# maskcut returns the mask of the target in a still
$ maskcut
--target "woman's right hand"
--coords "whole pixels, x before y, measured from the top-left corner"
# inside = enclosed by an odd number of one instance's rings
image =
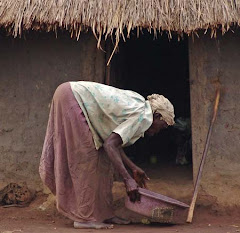
[[[126,189],[126,191],[130,199],[130,201],[134,202],[136,201],[140,201],[140,195],[138,191],[138,186],[136,182],[133,178],[128,178],[130,179],[127,179],[124,181]]]
[[[147,181],[151,180],[150,179],[142,169],[137,166],[136,166],[132,169],[133,175],[133,177],[135,181],[136,181],[139,186],[139,187],[143,188],[147,188],[146,180]]]

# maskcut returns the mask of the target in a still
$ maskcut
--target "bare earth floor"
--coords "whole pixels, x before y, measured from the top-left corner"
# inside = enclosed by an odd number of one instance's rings
[[[216,216],[209,214],[206,210],[202,210],[198,209],[196,214],[194,223],[192,224],[177,225],[173,226],[149,225],[136,224],[125,226],[115,226],[115,228],[111,230],[87,230],[73,229],[72,225],[72,221],[58,216],[49,215],[45,212],[41,212],[37,210],[24,209],[20,209],[12,208],[3,211],[1,208],[0,214],[1,218],[0,225],[0,232],[3,233],[21,232],[26,233],[48,233],[57,232],[61,233],[90,232],[94,232],[98,231],[103,232],[109,231],[108,232],[141,233],[154,233],[161,232],[166,233],[170,232],[199,233],[206,233],[210,232],[215,233],[227,233],[240,232],[240,221],[239,217],[235,216]]]
[[[149,233],[157,233],[161,232],[165,233],[172,232],[197,233],[229,233],[240,232],[240,212],[235,208],[224,210],[216,205],[211,204],[214,200],[201,191],[200,193],[197,206],[192,224],[172,225],[145,225],[137,223],[126,226],[116,226],[111,230],[82,230],[73,228],[73,222],[57,213],[53,196],[48,196],[39,193],[36,198],[29,207],[21,208],[14,207],[8,208],[0,208],[0,233],[11,233],[15,232],[32,233],[51,233],[55,232],[60,233],[93,232],[99,231],[100,232]],[[149,183],[149,189],[174,198],[189,204],[190,202],[193,189],[191,173],[191,167],[176,167],[164,165],[164,166],[149,167],[145,169],[151,179]],[[141,222],[141,217],[135,215],[128,211],[124,207],[124,202],[125,190],[122,182],[115,182],[113,190],[114,198],[114,205],[116,210],[116,214],[122,217],[128,218],[135,222]]]

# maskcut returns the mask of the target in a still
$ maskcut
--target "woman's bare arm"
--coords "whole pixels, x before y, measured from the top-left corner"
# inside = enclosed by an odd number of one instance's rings
[[[126,190],[129,196],[131,201],[135,201],[137,200],[139,195],[138,192],[138,187],[136,182],[131,176],[126,169],[123,163],[123,161],[121,155],[120,150],[122,143],[123,143],[121,138],[118,134],[114,133],[112,133],[106,140],[103,145],[104,149],[106,152],[109,158],[114,166],[123,178],[126,188]]]
[[[105,150],[114,166],[120,174],[124,180],[126,180],[132,178],[128,172],[127,171],[124,165],[121,157],[120,150],[122,144],[122,140],[120,136],[118,134],[114,133],[112,133],[107,139],[104,143],[104,146],[103,144],[104,150]]]
[[[128,158],[124,151],[122,147],[120,149],[120,153],[123,161],[126,166],[131,169],[132,173],[133,173],[133,177],[140,187],[148,188],[147,187],[146,182],[148,180],[150,180],[144,171],[140,168]]]
[[[123,161],[126,166],[133,171],[137,166],[137,165],[132,162],[127,156],[124,151],[122,147],[120,149],[120,153]]]

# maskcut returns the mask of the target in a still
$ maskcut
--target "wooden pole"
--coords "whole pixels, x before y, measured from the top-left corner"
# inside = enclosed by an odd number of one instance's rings
[[[110,39],[109,39],[107,40],[106,41],[106,75],[105,84],[110,85],[111,83],[110,84],[111,80],[110,82],[111,76],[111,64],[107,64],[110,58],[111,54],[111,48],[112,48]]]
[[[213,114],[212,120],[210,125],[209,128],[206,141],[204,150],[199,169],[198,173],[197,178],[194,189],[194,192],[189,210],[187,220],[188,223],[191,223],[193,218],[193,214],[195,206],[198,193],[201,179],[203,168],[205,160],[207,154],[211,136],[213,127],[217,114],[219,102],[220,96],[220,88],[219,86],[216,92],[215,102]]]

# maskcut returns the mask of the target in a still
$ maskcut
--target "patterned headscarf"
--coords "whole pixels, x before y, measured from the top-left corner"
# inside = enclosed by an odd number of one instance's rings
[[[156,113],[158,113],[162,115],[161,119],[165,121],[168,125],[172,125],[175,123],[174,120],[175,115],[174,114],[174,108],[170,101],[162,95],[157,94],[153,94],[151,95],[150,95],[146,98],[149,100],[152,110],[153,114]]]

